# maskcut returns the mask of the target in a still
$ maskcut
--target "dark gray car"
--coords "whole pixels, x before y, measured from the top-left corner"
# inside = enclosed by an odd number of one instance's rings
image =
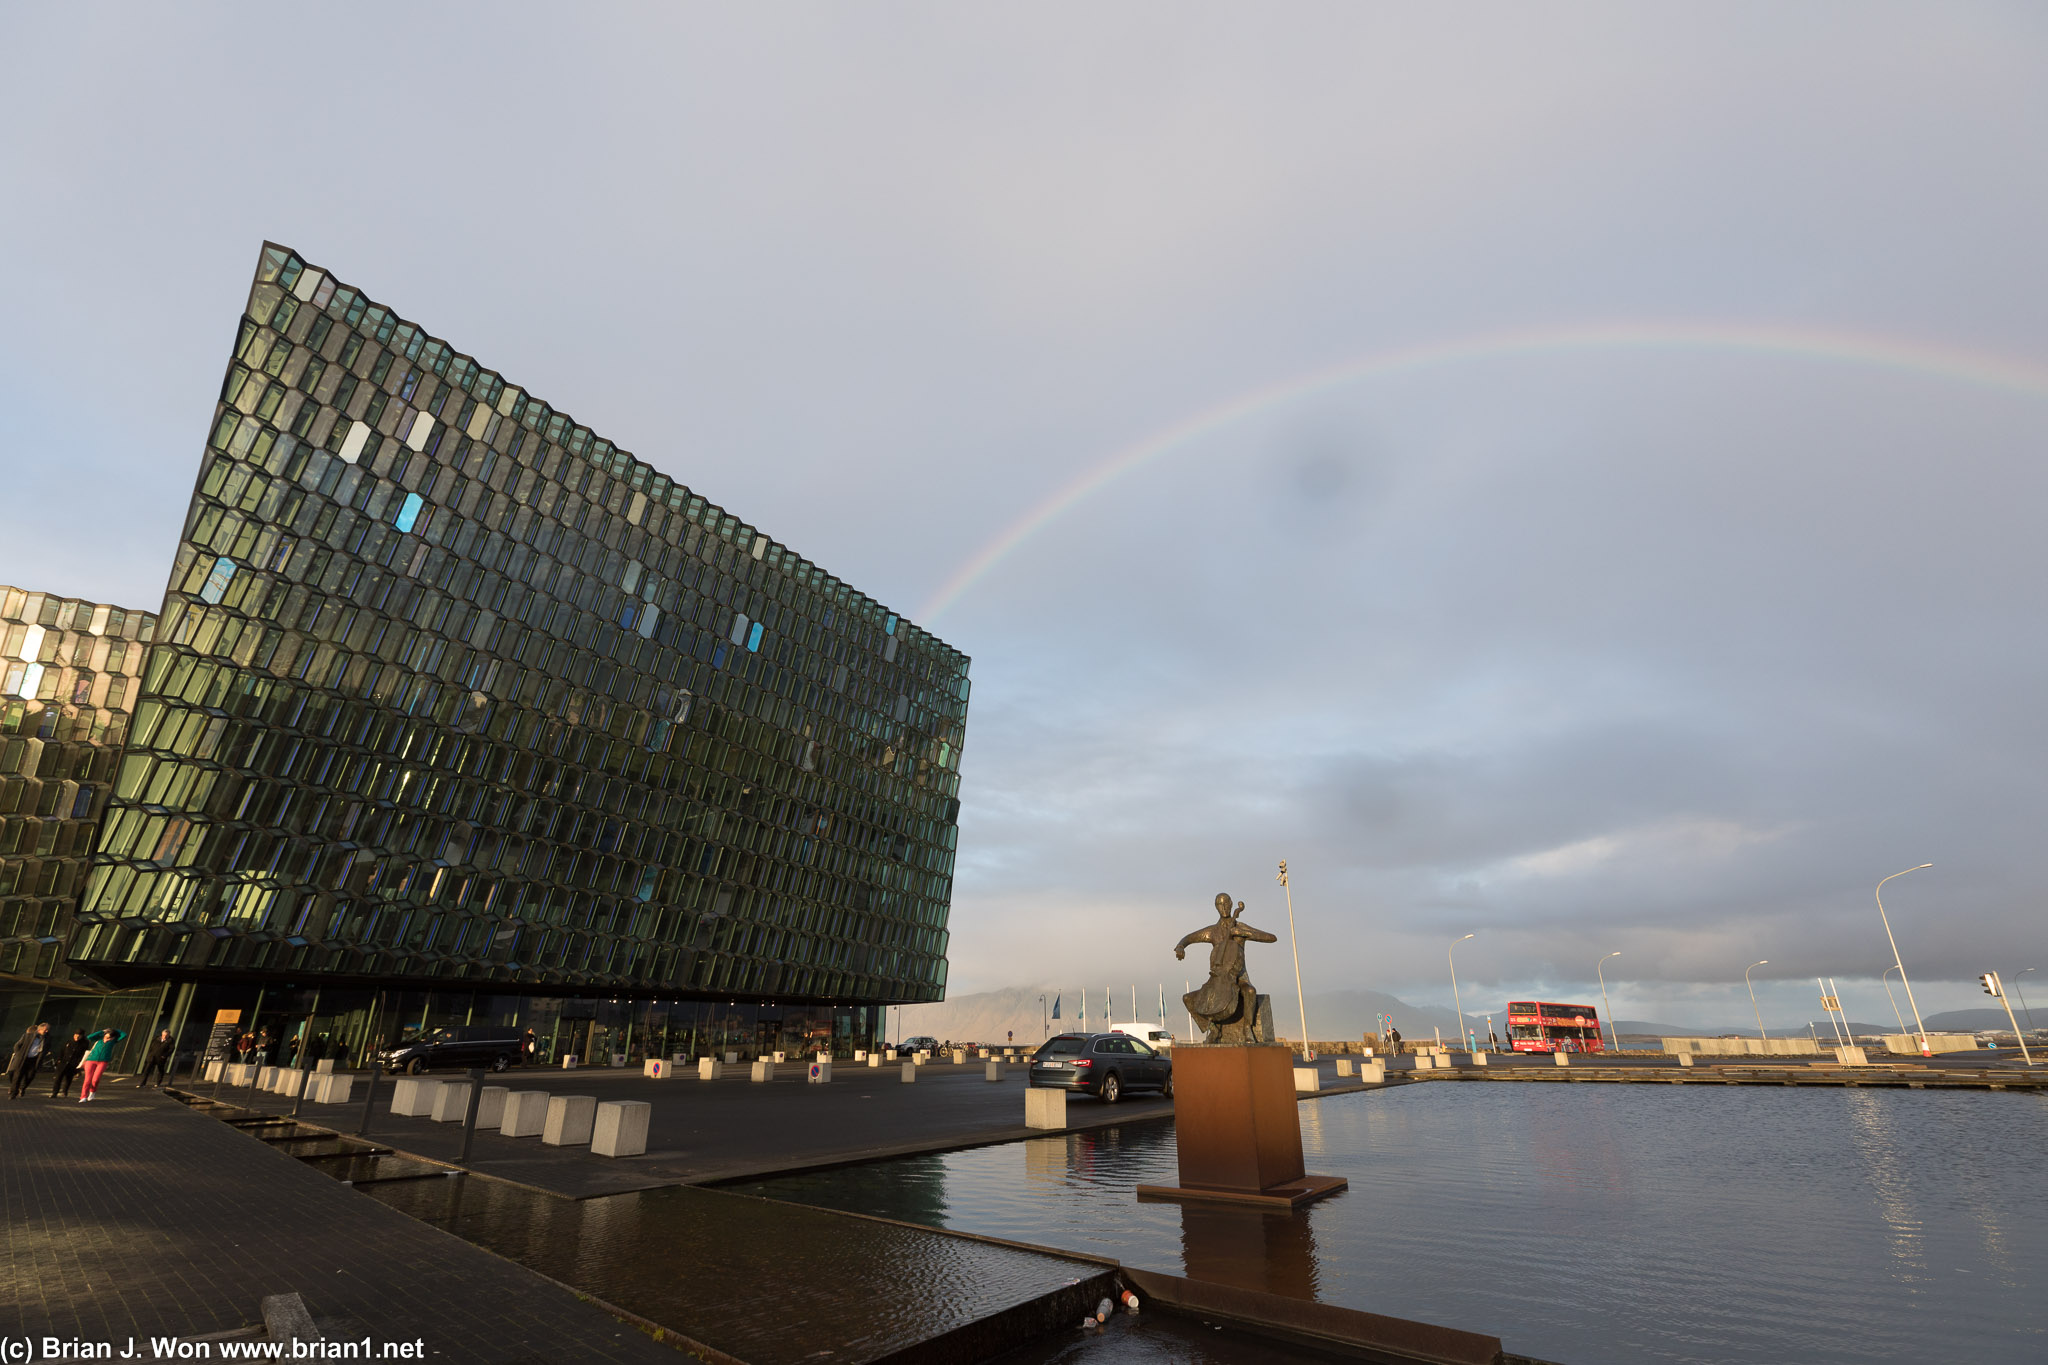
[[[483,1067],[502,1072],[522,1060],[523,1034],[519,1028],[484,1026],[460,1026],[437,1029],[384,1051],[379,1059],[386,1070],[416,1074],[429,1069],[463,1069]]]
[[[1135,1038],[1115,1033],[1070,1033],[1052,1037],[1033,1054],[1028,1080],[1032,1087],[1068,1089],[1096,1095],[1106,1103],[1114,1103],[1127,1091],[1155,1090],[1170,1098],[1173,1092],[1172,1060]]]

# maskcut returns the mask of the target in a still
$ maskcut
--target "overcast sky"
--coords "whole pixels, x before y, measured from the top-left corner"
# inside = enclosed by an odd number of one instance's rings
[[[1857,4],[861,6],[537,6],[6,7],[0,97],[0,581],[154,607],[260,240],[280,239],[974,656],[952,947],[954,993],[1048,979],[1095,987],[1202,975],[1168,951],[1225,888],[1285,938],[1275,860],[1290,859],[1309,991],[1368,987],[1447,1004],[1450,940],[1468,998],[1589,996],[1601,953],[1617,1014],[1740,1019],[1751,961],[1770,1024],[1812,1019],[1815,975],[1835,975],[1857,1018],[1891,1017],[1874,978],[1891,960],[1870,892],[1891,871],[1887,902],[1923,1010],[1988,1003],[1970,977],[2048,963],[2042,533],[2048,428],[2048,12],[2036,4]],[[947,586],[1027,513],[1147,442],[1156,453],[1071,503],[957,593]],[[1288,994],[1286,943],[1252,957],[1261,988]]]

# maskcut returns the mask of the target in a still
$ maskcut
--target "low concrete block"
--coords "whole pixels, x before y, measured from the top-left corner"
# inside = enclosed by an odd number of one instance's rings
[[[578,1069],[581,1059],[575,1054],[568,1054],[561,1057],[561,1068],[565,1070]]]
[[[901,1080],[905,1083],[914,1083],[917,1076],[917,1064],[913,1061],[902,1063],[901,1068]]]
[[[345,1104],[350,1101],[354,1079],[352,1075],[344,1073],[329,1073],[315,1076],[314,1083],[315,1089],[311,1097],[315,1103],[328,1104]]]
[[[263,1065],[256,1070],[255,1083],[257,1089],[267,1091],[273,1088],[279,1068],[271,1065]]]
[[[1483,1067],[1488,1065],[1488,1054],[1481,1052],[1473,1052],[1466,1055],[1467,1064],[1474,1067]]]
[[[1360,1081],[1367,1084],[1384,1084],[1386,1076],[1386,1064],[1382,1059],[1359,1064],[1358,1073]]]
[[[614,1068],[622,1068],[626,1066],[628,1061],[627,1053],[615,1052],[610,1055],[609,1065]]]
[[[1419,1053],[1415,1056],[1413,1069],[1418,1072],[1431,1070],[1435,1068],[1437,1059],[1430,1053]]]
[[[707,1057],[700,1060],[698,1064],[699,1080],[710,1081],[722,1079],[726,1063],[712,1058]]]
[[[754,1082],[768,1082],[774,1080],[776,1064],[773,1060],[762,1059],[751,1063],[750,1080]]]
[[[661,1080],[671,1078],[674,1073],[674,1066],[669,1060],[661,1058],[647,1060],[643,1066],[643,1074],[645,1078]]]
[[[1693,1055],[1689,1053],[1681,1053],[1676,1056],[1676,1063],[1679,1067],[1689,1069],[1694,1067],[1695,1063]]]
[[[219,1058],[205,1062],[204,1079],[210,1082],[216,1082],[221,1080],[223,1076],[223,1070],[228,1064]]]
[[[550,1095],[541,1136],[544,1145],[563,1146],[584,1146],[591,1142],[598,1102],[594,1096]]]
[[[878,1068],[881,1064],[883,1060],[883,1054],[878,1051],[876,1052],[871,1052],[866,1055],[866,1064],[872,1068]]]
[[[256,1069],[253,1064],[231,1063],[223,1067],[223,1078],[228,1086],[237,1088],[249,1085],[254,1078]]]
[[[442,1082],[435,1096],[430,1117],[435,1122],[460,1122],[464,1121],[473,1083],[466,1080]]]
[[[646,1150],[652,1106],[645,1101],[607,1101],[596,1106],[590,1146],[594,1154],[613,1158],[642,1155]]]
[[[737,1065],[739,1058],[737,1051],[725,1051],[722,1059],[725,1065]]]
[[[1030,1087],[1026,1089],[1025,1127],[1035,1129],[1062,1129],[1067,1126],[1066,1107],[1068,1092],[1060,1089]]]
[[[315,1064],[315,1074],[332,1074],[335,1069],[335,1059],[327,1058],[318,1060]]]
[[[498,1128],[502,1136],[516,1138],[542,1135],[545,1127],[550,1097],[546,1091],[514,1091],[507,1094],[503,1104]]]
[[[274,1087],[275,1093],[287,1096],[297,1096],[311,1073],[288,1069],[280,1072]]]
[[[964,1064],[967,1059],[967,1055],[964,1049],[952,1049],[950,1055],[950,1059],[953,1064],[958,1065]]]
[[[1570,1066],[1570,1054],[1563,1052],[1557,1052],[1553,1054],[1554,1065],[1562,1067]]]
[[[980,1059],[987,1060],[991,1058],[991,1050],[987,1048],[981,1048],[978,1055]]]
[[[477,1123],[479,1129],[500,1127],[507,1096],[511,1093],[507,1086],[484,1086],[480,1094]]]
[[[998,1059],[990,1059],[985,1062],[984,1069],[984,1080],[991,1082],[1001,1082],[1004,1077],[1004,1063]]]
[[[829,1083],[832,1078],[832,1063],[828,1060],[815,1060],[808,1065],[806,1079],[808,1083]]]
[[[390,1112],[395,1116],[422,1117],[431,1115],[436,1095],[444,1082],[416,1077],[401,1077],[395,1080]]]
[[[1320,1068],[1311,1066],[1293,1068],[1294,1087],[1297,1093],[1315,1092],[1320,1090]]]
[[[1356,1069],[1355,1063],[1350,1058],[1339,1058],[1336,1063],[1336,1073],[1340,1078],[1354,1076]]]
[[[863,1063],[867,1061],[869,1055],[867,1051],[858,1049],[854,1051],[853,1060],[858,1063]]]
[[[772,1059],[775,1063],[780,1064],[787,1061],[787,1054],[783,1051],[775,1051],[772,1055]]]
[[[1832,1048],[1838,1064],[1859,1066],[1868,1065],[1866,1050],[1858,1045]]]
[[[652,1078],[659,1076],[662,1063],[660,1059],[650,1058],[643,1061],[643,1076]]]
[[[677,1052],[672,1055],[670,1061],[677,1067],[686,1067],[691,1059],[689,1054],[682,1052]]]

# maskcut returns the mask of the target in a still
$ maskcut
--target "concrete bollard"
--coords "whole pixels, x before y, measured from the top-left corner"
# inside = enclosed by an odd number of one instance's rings
[[[268,1091],[272,1088],[278,1071],[277,1067],[269,1065],[264,1065],[257,1068],[255,1076],[255,1087],[260,1090]]]
[[[561,1146],[584,1146],[591,1141],[598,1101],[592,1096],[550,1095],[541,1136],[544,1145]]]
[[[511,1093],[507,1086],[484,1086],[480,1093],[476,1124],[478,1128],[497,1128],[501,1126],[507,1096]]]
[[[871,1068],[878,1068],[881,1064],[883,1060],[883,1054],[878,1051],[868,1053],[866,1057],[866,1064]]]
[[[471,1081],[442,1082],[434,1098],[430,1119],[436,1122],[464,1122],[471,1088]]]
[[[354,1076],[343,1073],[315,1073],[308,1082],[308,1098],[317,1104],[344,1104],[349,1102]]]
[[[622,1068],[626,1066],[628,1061],[627,1054],[619,1052],[615,1052],[610,1055],[610,1060],[609,1065],[613,1068]]]
[[[917,1064],[913,1061],[902,1063],[901,1068],[901,1080],[905,1083],[914,1083],[917,1075]]]
[[[987,1048],[981,1048],[978,1055],[981,1060],[987,1060],[991,1059],[991,1050]]]
[[[952,1049],[950,1055],[950,1059],[953,1064],[958,1065],[964,1064],[967,1059],[965,1050],[961,1049]]]
[[[984,1080],[990,1082],[1001,1082],[1004,1077],[1004,1064],[1001,1060],[991,1059],[984,1064]]]
[[[1433,1055],[1426,1053],[1419,1053],[1414,1057],[1413,1070],[1417,1072],[1428,1071],[1434,1069],[1436,1064],[1436,1059]]]
[[[1680,1053],[1675,1056],[1676,1065],[1682,1068],[1690,1068],[1694,1067],[1695,1063],[1693,1055],[1689,1053]]]
[[[225,1064],[222,1077],[230,1088],[240,1088],[248,1086],[254,1078],[256,1068],[253,1064],[237,1063]]]
[[[1566,1067],[1570,1065],[1570,1054],[1560,1051],[1553,1053],[1554,1065],[1562,1067]]]
[[[616,1158],[645,1154],[652,1106],[645,1101],[609,1101],[597,1105],[590,1142],[592,1154]]]
[[[668,1059],[648,1059],[643,1066],[643,1077],[659,1080],[672,1078],[673,1073],[673,1065]]]
[[[705,1081],[713,1081],[722,1079],[726,1063],[709,1057],[699,1059],[698,1068],[699,1079]]]
[[[930,1052],[926,1050],[920,1050],[914,1054],[912,1059],[914,1064],[922,1065],[928,1062],[931,1056]]]
[[[220,1059],[214,1059],[205,1063],[204,1080],[211,1082],[220,1082],[223,1077],[223,1070],[227,1063]]]
[[[783,1051],[776,1051],[771,1055],[774,1063],[781,1064],[787,1061],[787,1054]]]
[[[576,1054],[567,1054],[561,1060],[561,1068],[565,1070],[578,1069],[581,1060]]]
[[[681,1052],[677,1052],[672,1055],[670,1060],[675,1067],[687,1067],[691,1059],[688,1053]]]
[[[723,1053],[722,1060],[725,1065],[737,1065],[739,1058],[737,1051],[729,1050]]]
[[[868,1051],[856,1049],[853,1055],[854,1062],[866,1062],[868,1055]]]
[[[1360,1064],[1358,1074],[1361,1082],[1367,1084],[1384,1084],[1386,1077],[1386,1064],[1382,1059]]]
[[[1467,1053],[1467,1064],[1474,1067],[1483,1067],[1488,1065],[1488,1054],[1481,1052]]]
[[[318,1060],[315,1064],[315,1074],[333,1074],[335,1067],[335,1060],[331,1058]]]
[[[390,1111],[394,1116],[425,1117],[432,1113],[435,1096],[443,1082],[415,1077],[401,1077],[395,1081]]]
[[[545,1127],[550,1097],[546,1091],[508,1092],[503,1104],[498,1128],[502,1136],[514,1138],[542,1135]]]
[[[765,1059],[753,1061],[751,1067],[750,1080],[754,1082],[768,1082],[774,1079],[777,1062]]]
[[[1030,1087],[1026,1089],[1025,1127],[1035,1129],[1062,1129],[1067,1126],[1066,1111],[1067,1092],[1062,1089]]]
[[[1336,1075],[1341,1078],[1354,1076],[1356,1069],[1354,1062],[1348,1058],[1339,1058],[1336,1063]]]
[[[1320,1090],[1320,1068],[1311,1066],[1293,1068],[1294,1087],[1297,1093],[1316,1092]]]
[[[815,1060],[808,1065],[806,1079],[808,1083],[829,1083],[832,1078],[832,1063],[828,1060]]]
[[[297,1096],[311,1073],[289,1069],[281,1071],[275,1082],[275,1093],[287,1096]]]

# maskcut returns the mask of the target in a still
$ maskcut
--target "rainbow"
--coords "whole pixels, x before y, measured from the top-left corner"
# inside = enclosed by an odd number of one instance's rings
[[[1269,383],[1188,416],[1111,453],[1018,517],[962,564],[943,583],[915,618],[928,626],[1037,533],[1110,484],[1201,438],[1264,412],[1324,392],[1365,381],[1481,359],[1626,348],[1640,350],[1712,350],[1886,369],[1931,379],[2038,398],[2048,398],[2048,366],[1979,350],[1834,329],[1755,324],[1618,322],[1505,330],[1378,351]]]

